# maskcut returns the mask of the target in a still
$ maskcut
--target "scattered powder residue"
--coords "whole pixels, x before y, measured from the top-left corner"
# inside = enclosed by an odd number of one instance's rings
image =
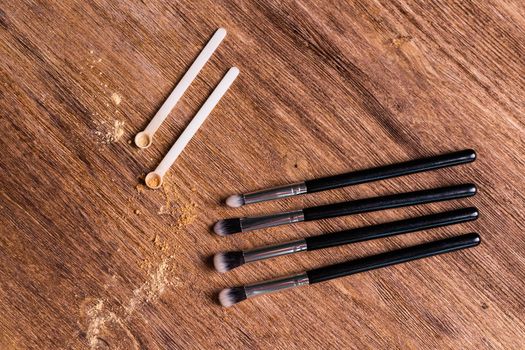
[[[183,198],[181,196],[169,177],[166,177],[161,190],[149,191],[142,183],[135,186],[137,193],[132,198],[137,199],[144,195],[151,195],[162,201],[158,214],[169,216],[170,226],[175,226],[175,229],[170,229],[170,237],[163,237],[161,231],[150,239],[155,248],[151,258],[147,257],[141,261],[140,267],[148,272],[148,277],[143,283],[133,290],[128,301],[119,304],[118,309],[111,308],[105,305],[103,301],[99,299],[93,304],[93,298],[90,303],[91,307],[84,314],[88,317],[86,336],[91,349],[112,348],[121,346],[121,341],[130,343],[123,348],[139,348],[138,342],[128,328],[128,323],[133,314],[139,314],[143,304],[155,302],[165,291],[168,287],[181,285],[182,281],[179,277],[173,275],[173,266],[172,261],[177,247],[172,245],[171,234],[177,234],[193,223],[196,218],[197,205],[193,202]],[[135,214],[141,214],[140,209],[132,209]]]
[[[179,194],[176,189],[172,184],[171,178],[168,176],[166,176],[162,186],[165,199],[164,203],[159,209],[158,214],[163,215],[169,215],[175,218],[175,225],[179,227],[190,225],[195,220],[196,216],[196,205],[193,201],[188,204],[179,204],[182,200]]]
[[[152,240],[152,241],[154,244],[158,244],[159,240],[159,239],[158,235],[155,235],[153,239]]]
[[[139,348],[138,342],[128,327],[128,323],[133,314],[139,314],[142,306],[146,303],[154,302],[171,286],[176,286],[182,283],[179,277],[173,276],[173,267],[171,263],[176,246],[172,246],[172,240],[160,232],[152,238],[151,242],[155,248],[151,260],[145,259],[141,262],[140,267],[147,269],[148,275],[145,281],[132,291],[130,298],[115,305],[104,299],[86,299],[87,303],[81,306],[81,313],[85,319],[86,339],[91,349],[114,348],[124,348],[128,349]],[[170,229],[169,233],[175,234],[195,221],[196,215],[196,204],[181,197],[170,179],[165,177],[162,190],[148,191],[142,183],[135,186],[137,192],[134,199],[146,194],[156,196],[162,203],[157,213],[169,216],[170,226],[176,226],[176,230]],[[82,69],[85,73],[100,79],[101,92],[105,97],[105,105],[111,109],[110,113],[118,113],[118,106],[123,102],[123,97],[118,92],[107,89],[108,85],[104,80],[106,75],[100,70],[102,59],[97,57],[95,51],[89,50],[90,56]],[[101,117],[102,113],[93,111],[94,121],[96,126],[94,133],[99,144],[110,144],[121,140],[125,133],[125,122],[116,118]],[[130,210],[137,215],[143,215],[144,211],[135,207]],[[132,207],[133,202],[129,201]]]
[[[161,261],[155,270],[149,274],[149,278],[141,285],[132,292],[132,296],[123,308],[124,312],[124,317],[120,317],[114,312],[105,307],[103,301],[99,299],[95,301],[94,305],[88,308],[86,314],[88,319],[87,324],[86,337],[91,349],[111,348],[116,344],[110,344],[110,342],[105,336],[111,336],[120,342],[127,338],[133,342],[133,348],[139,348],[136,339],[126,326],[126,321],[145,303],[156,301],[166,289],[171,286],[177,286],[181,284],[180,278],[170,275],[173,269],[169,262],[174,257],[170,256]],[[126,337],[123,339],[121,332],[123,331]],[[81,315],[83,313],[81,304]],[[123,348],[129,348],[124,346]]]
[[[181,228],[185,226],[187,226],[193,223],[196,218],[196,214],[195,212],[196,206],[195,202],[190,204],[186,204],[186,205],[179,206],[179,216],[174,224],[178,227],[176,228]]]
[[[124,132],[124,125],[125,123],[123,121],[115,120],[114,125],[112,136],[113,136],[114,141],[117,141],[123,136]]]
[[[172,267],[169,264],[170,256],[162,261],[154,272],[149,275],[149,280],[133,291],[133,296],[130,300],[128,306],[124,307],[128,315],[135,311],[139,305],[147,302],[151,302],[155,300],[162,294],[166,287],[181,283],[177,278],[169,280],[168,276],[170,271],[172,271]]]
[[[168,215],[176,215],[177,213],[178,204],[180,197],[178,193],[175,189],[170,180],[172,179],[166,176],[162,187],[164,196],[164,204],[161,205],[159,209],[158,214],[163,215],[167,214]]]
[[[118,120],[117,117],[119,113],[118,107],[122,101],[122,95],[112,89],[108,90],[108,82],[105,81],[106,75],[101,69],[102,58],[98,57],[94,50],[89,50],[90,56],[85,58],[85,64],[80,69],[80,74],[92,76],[96,74],[100,88],[90,92],[90,98],[97,100],[102,100],[105,106],[104,111],[92,111],[96,126],[93,132],[99,144],[109,144],[119,141],[124,134],[125,130],[125,125],[124,121]],[[114,121],[108,118],[113,115]],[[109,105],[112,101],[114,106]]]
[[[143,194],[145,191],[145,186],[141,184],[137,184],[135,187],[136,191],[140,194]]]
[[[167,240],[161,240],[159,236],[155,235],[151,241],[157,249],[156,253],[160,253],[162,257],[163,256],[169,252],[167,251],[171,251],[171,247],[168,243]],[[151,262],[147,259],[146,258],[143,264],[149,268],[151,266]],[[154,254],[157,255],[159,254]]]
[[[124,127],[126,122],[118,120],[114,120],[112,124],[105,122],[107,121],[97,122],[98,126],[94,133],[98,138],[99,143],[106,144],[113,143],[119,141],[124,134],[125,129]]]
[[[182,197],[174,185],[171,177],[168,174],[164,179],[161,189],[157,190],[150,190],[142,184],[137,184],[135,187],[138,195],[131,198],[141,198],[142,195],[152,196],[157,201],[162,201],[157,213],[157,215],[166,216],[168,221],[167,223],[171,228],[168,236],[159,232],[150,237],[150,241],[155,248],[151,255],[147,257],[140,263],[140,267],[145,270],[149,270],[156,265],[158,261],[172,255],[178,248],[178,242],[172,238],[184,230],[196,220],[197,216],[197,205],[192,201]],[[138,179],[143,181],[144,175]],[[138,215],[136,209],[132,210]],[[140,214],[144,213],[141,210]]]
[[[89,344],[91,348],[96,348],[102,340],[99,337],[101,330],[107,322],[114,320],[116,318],[115,314],[111,312],[107,312],[103,313],[103,300],[98,300],[96,304],[92,308],[88,310],[88,316],[90,317],[90,321],[88,325],[88,328],[86,333]]]
[[[397,48],[399,48],[406,43],[412,40],[412,37],[410,36],[401,36],[401,35],[391,40],[392,45]]]
[[[114,92],[111,96],[111,98],[114,104],[118,106],[121,102],[122,98],[121,97],[118,93]]]
[[[126,326],[122,319],[113,312],[104,307],[104,302],[98,298],[93,306],[88,309],[86,313],[88,320],[87,324],[86,336],[88,343],[91,349],[102,349],[111,348],[111,345],[108,339],[104,339],[106,334],[112,334],[119,342],[123,342],[126,340],[131,341],[133,348],[138,349],[139,347],[137,342],[134,336]],[[119,334],[123,332],[125,334]],[[124,335],[126,339],[122,336]]]

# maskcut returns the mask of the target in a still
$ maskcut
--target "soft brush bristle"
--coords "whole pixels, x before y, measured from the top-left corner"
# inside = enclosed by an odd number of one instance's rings
[[[246,299],[246,294],[244,288],[245,287],[235,287],[233,288],[227,288],[222,290],[219,294],[219,300],[222,306],[227,307],[229,307],[233,305]]]
[[[226,204],[230,207],[235,207],[233,208],[239,207],[244,205],[244,199],[242,195],[232,195],[226,199]]]
[[[244,264],[244,256],[242,251],[231,251],[229,252],[223,252],[215,254],[213,261],[214,261],[214,265],[217,271],[223,273],[233,269],[243,264]]]
[[[229,219],[221,220],[216,223],[213,228],[215,233],[219,235],[224,236],[236,233],[241,232],[241,226],[239,217],[234,219]]]

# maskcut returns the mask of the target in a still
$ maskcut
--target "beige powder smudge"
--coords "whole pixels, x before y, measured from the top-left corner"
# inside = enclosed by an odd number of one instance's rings
[[[145,191],[145,186],[141,184],[137,184],[135,187],[136,191],[140,194],[143,194]]]
[[[147,302],[152,302],[158,299],[167,287],[177,285],[181,283],[178,277],[169,278],[169,273],[172,269],[169,264],[172,257],[168,257],[162,261],[154,272],[149,275],[149,279],[139,287],[134,290],[133,294],[128,303],[124,308],[126,317],[122,320],[118,315],[104,307],[104,302],[100,299],[96,300],[95,304],[87,310],[88,322],[86,336],[91,349],[99,349],[104,345],[108,345],[102,336],[102,332],[110,330],[110,324],[117,325],[119,329],[123,330],[129,339],[133,341],[135,349],[139,347],[133,335],[126,326],[125,322],[142,305]],[[116,328],[112,327],[112,331],[115,332]]]
[[[187,226],[194,222],[196,215],[196,205],[193,201],[188,204],[178,204],[181,202],[181,198],[175,187],[172,184],[172,179],[168,176],[166,176],[162,186],[165,199],[164,203],[159,209],[158,214],[163,215],[170,215],[176,219],[175,225],[178,227]]]
[[[103,300],[98,300],[95,305],[88,310],[89,323],[87,327],[86,335],[91,349],[99,349],[106,346],[115,346],[108,342],[119,335],[132,341],[133,347],[138,348],[138,343],[127,327],[126,323],[134,313],[139,311],[143,304],[153,302],[159,298],[168,287],[182,284],[180,278],[171,274],[173,267],[170,263],[174,256],[172,252],[174,247],[170,246],[169,241],[154,235],[152,242],[156,248],[155,258],[162,261],[157,265],[145,259],[140,265],[149,271],[147,280],[142,284],[132,291],[132,295],[128,302],[123,304],[122,318],[104,306]],[[181,197],[168,177],[163,185],[162,195],[164,200],[159,213],[172,216],[176,221],[171,226],[176,226],[176,232],[193,223],[196,217],[196,204],[192,202],[180,205]],[[146,193],[144,186],[140,184],[135,187],[136,191],[140,194]],[[123,122],[115,121],[114,130],[124,126]],[[135,210],[136,215],[140,214],[139,210]],[[156,266],[152,270],[152,265]],[[122,137],[121,133],[118,138]]]
[[[111,98],[114,104],[118,106],[121,103],[122,99],[120,95],[118,93],[114,92],[113,94],[112,92]]]
[[[139,305],[156,300],[164,291],[166,287],[174,285],[174,282],[169,280],[168,275],[171,270],[169,266],[169,261],[172,259],[168,257],[162,261],[154,272],[150,276],[149,280],[133,291],[133,296],[130,300],[128,306],[124,307],[128,315],[129,315],[135,311]]]
[[[398,36],[395,38],[391,40],[392,46],[399,48],[408,42],[412,40],[412,37],[408,36],[404,35],[406,36]]]
[[[124,132],[124,127],[125,123],[123,121],[115,120],[114,124],[113,133],[113,137],[114,141],[117,141],[123,136]]]
[[[126,122],[118,120],[114,120],[113,124],[109,125],[105,121],[98,123],[98,127],[94,134],[99,138],[98,142],[104,144],[108,144],[116,142],[120,140],[124,134],[125,129],[124,127]]]
[[[114,324],[124,331],[125,335],[133,342],[135,350],[139,348],[138,344],[135,338],[128,328],[127,328],[122,320],[114,313],[105,309],[103,300],[98,299],[93,307],[92,307],[86,312],[89,319],[86,335],[90,348],[94,350],[95,349],[105,348],[111,346],[102,337],[102,332],[108,328],[110,324]]]
[[[138,195],[152,195],[156,201],[161,201],[161,204],[156,214],[170,216],[168,225],[176,230],[170,230],[171,233],[176,234],[194,222],[197,217],[197,205],[192,201],[188,202],[183,199],[174,185],[171,175],[165,176],[161,190],[155,191],[149,191],[141,182],[134,187]],[[149,270],[151,267],[156,265],[156,261],[163,259],[172,254],[175,248],[168,237],[157,234],[151,237],[151,241],[156,249],[153,254],[152,258],[146,257],[140,265],[142,269]],[[138,214],[145,213],[142,211],[136,212],[136,207],[130,210]],[[144,182],[144,175],[139,177],[139,181]],[[128,202],[137,197],[128,198]]]

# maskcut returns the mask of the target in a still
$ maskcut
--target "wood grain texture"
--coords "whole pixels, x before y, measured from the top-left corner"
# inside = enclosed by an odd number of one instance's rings
[[[304,348],[387,349],[522,349],[525,345],[525,195],[525,12],[522,1],[290,1],[5,1],[0,4],[1,221],[0,242],[0,349],[233,349]],[[207,261],[215,251],[244,248],[396,219],[474,204],[480,209],[481,218],[473,223],[281,258],[245,266],[222,276],[214,272]],[[258,281],[377,252],[470,231],[479,231],[484,242],[475,249],[401,265],[244,302],[228,310],[217,305],[216,294],[223,287]],[[480,194],[470,199],[333,219],[221,238],[212,234],[209,226],[221,218],[262,213],[383,194],[475,181]],[[476,148],[479,158],[474,164],[238,209],[227,209],[221,202],[230,194],[461,149]],[[154,168],[227,69],[235,64],[242,73],[177,162],[163,191],[148,191],[139,185],[143,174]],[[142,152],[127,142],[148,122],[216,28],[227,27],[228,36],[159,131],[152,147]],[[124,122],[122,137],[114,124]]]

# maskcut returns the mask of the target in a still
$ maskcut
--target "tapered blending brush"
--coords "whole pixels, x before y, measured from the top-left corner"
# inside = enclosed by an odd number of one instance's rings
[[[279,213],[265,216],[236,218],[221,220],[214,225],[214,232],[223,236],[241,232],[281,225],[323,219],[379,210],[393,208],[408,206],[473,196],[476,192],[476,188],[474,184],[459,185],[397,194],[379,197],[367,198],[320,206],[306,208],[289,212]]]
[[[287,277],[255,284],[223,289],[219,294],[219,301],[224,307],[229,307],[241,301],[257,296],[271,293],[304,285],[313,284],[358,273],[389,266],[414,260],[476,246],[480,243],[480,237],[476,232],[439,240],[383,253],[311,270],[295,275]]]
[[[395,177],[468,163],[473,162],[476,158],[476,154],[474,150],[468,149],[460,151],[429,157],[368,169],[317,179],[300,182],[245,194],[233,195],[227,198],[226,204],[231,207],[239,207],[243,205],[293,196],[297,195],[322,191]]]
[[[217,271],[221,272],[225,272],[247,263],[305,251],[309,251],[337,246],[412,232],[461,223],[462,222],[476,220],[480,214],[475,207],[467,208],[449,211],[402,220],[363,227],[337,232],[309,237],[302,239],[285,243],[253,249],[245,251],[233,251],[217,253],[214,257],[214,265]]]

